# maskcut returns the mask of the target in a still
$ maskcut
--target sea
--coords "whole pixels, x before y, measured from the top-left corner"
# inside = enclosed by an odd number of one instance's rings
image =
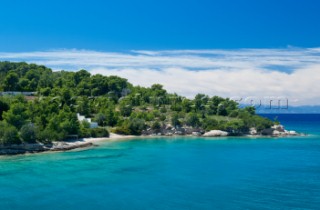
[[[73,209],[79,210],[86,209],[94,210],[103,209],[157,209],[161,210],[172,209],[232,209],[255,209],[259,210],[276,209],[320,209],[320,114],[273,114],[264,116],[272,119],[277,118],[287,129],[309,134],[306,136],[277,138],[265,137],[250,138],[246,137],[203,138],[191,137],[151,138],[139,138],[131,140],[111,141],[102,142],[96,147],[80,150],[65,152],[31,154],[5,157],[0,157],[0,209],[7,210],[21,209],[26,210],[46,209],[50,210]]]

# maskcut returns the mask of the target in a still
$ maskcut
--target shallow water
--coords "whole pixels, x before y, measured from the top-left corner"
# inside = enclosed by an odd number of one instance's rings
[[[218,139],[181,137],[177,138],[143,139],[115,142],[106,142],[92,149],[68,152],[13,156],[0,158],[0,209],[151,209],[305,209],[320,209],[320,115],[304,116],[295,116],[279,116],[279,120],[289,128],[313,134],[307,137],[275,138],[222,138]]]

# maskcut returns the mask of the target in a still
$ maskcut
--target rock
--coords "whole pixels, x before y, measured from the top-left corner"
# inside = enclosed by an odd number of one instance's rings
[[[252,127],[254,128],[250,128],[249,133],[251,135],[257,135],[257,131],[256,128]]]
[[[167,130],[168,130],[172,129],[172,125],[171,124],[167,124],[165,128]]]
[[[212,130],[208,132],[207,132],[204,134],[202,135],[205,137],[213,137],[224,136],[228,136],[228,132],[223,131],[219,130]]]
[[[269,136],[273,135],[273,133],[274,129],[272,128],[268,128],[261,131],[262,136],[263,135],[269,135]]]
[[[281,135],[281,132],[277,130],[274,130],[272,134],[273,136],[277,136]]]
[[[192,135],[195,136],[201,136],[201,133],[199,132],[192,132]]]
[[[178,135],[182,135],[185,134],[181,131],[175,131],[174,135],[175,134]]]
[[[283,125],[273,125],[271,128],[280,132],[284,132],[285,130]]]
[[[298,135],[296,131],[291,130],[290,132],[289,130],[289,135]]]

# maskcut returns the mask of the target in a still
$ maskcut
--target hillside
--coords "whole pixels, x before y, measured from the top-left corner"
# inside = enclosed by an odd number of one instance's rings
[[[54,72],[47,67],[34,64],[5,62],[0,62],[0,91],[2,95],[0,99],[0,124],[1,128],[0,135],[0,144],[9,144],[27,142],[48,142],[67,139],[71,136],[86,137],[98,137],[107,136],[110,130],[116,133],[129,135],[154,134],[164,135],[179,134],[186,134],[194,132],[202,132],[216,129],[227,131],[232,135],[241,135],[247,133],[251,127],[255,127],[258,132],[270,127],[274,122],[256,115],[253,107],[238,108],[238,104],[234,101],[217,96],[210,97],[199,93],[192,99],[167,92],[161,84],[155,84],[150,87],[133,86],[126,79],[115,76],[92,75],[83,69],[75,72],[65,71]],[[91,129],[88,122],[78,122],[77,113],[89,118],[98,123],[99,127]],[[33,92],[33,96],[28,98],[15,92]]]

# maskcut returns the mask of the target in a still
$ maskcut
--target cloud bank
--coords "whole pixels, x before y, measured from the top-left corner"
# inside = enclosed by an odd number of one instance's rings
[[[149,86],[155,83],[163,84],[166,89],[188,97],[192,97],[199,92],[211,95],[217,95],[225,97],[239,97],[243,98],[250,97],[262,98],[271,97],[279,97],[288,98],[290,105],[320,105],[320,48],[289,48],[282,49],[249,49],[227,50],[181,50],[159,51],[102,52],[82,50],[59,50],[39,52],[24,52],[14,53],[0,52],[0,60],[17,61],[23,61],[45,65],[55,70],[73,70],[86,69],[93,74],[116,75],[126,78],[134,85]]]

